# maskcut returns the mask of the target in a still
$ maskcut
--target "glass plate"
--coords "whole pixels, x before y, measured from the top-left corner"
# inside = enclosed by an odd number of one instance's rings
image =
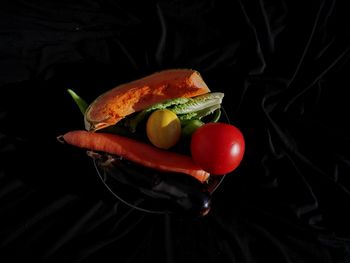
[[[226,175],[218,176],[210,176],[207,182],[201,183],[190,176],[186,175],[166,173],[160,172],[153,169],[143,167],[118,157],[90,151],[88,154],[92,158],[97,174],[106,188],[116,199],[130,207],[143,212],[155,214],[174,213],[194,214],[205,215],[210,209],[210,199],[213,194],[218,188],[223,181]],[[186,206],[186,200],[179,198],[172,200],[165,195],[159,192],[155,192],[150,189],[153,184],[159,179],[156,178],[164,178],[161,176],[166,176],[171,179],[171,184],[177,183],[175,177],[183,184],[188,184],[188,187],[182,187],[179,193],[174,193],[179,197],[180,195],[186,197],[192,194],[195,188],[196,206],[203,206],[204,210],[198,209],[191,209]],[[229,123],[229,119],[223,107],[220,121]],[[200,196],[200,203],[197,202],[198,193]]]

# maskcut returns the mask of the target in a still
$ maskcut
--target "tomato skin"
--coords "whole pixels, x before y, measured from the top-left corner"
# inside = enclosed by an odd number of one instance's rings
[[[175,113],[169,110],[165,109],[160,109],[162,110],[157,110],[152,113],[147,120],[146,129],[147,136],[151,143],[155,146],[162,149],[169,149],[177,143],[180,138],[181,134],[181,126],[180,121]]]
[[[245,143],[243,135],[239,129],[232,125],[224,123],[208,123],[198,128],[193,134],[191,140],[191,152],[193,160],[204,170],[213,175],[223,175],[235,170],[242,161],[245,149]]]

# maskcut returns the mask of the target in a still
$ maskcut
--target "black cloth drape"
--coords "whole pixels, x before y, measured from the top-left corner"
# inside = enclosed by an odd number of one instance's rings
[[[270,262],[350,262],[350,150],[349,128],[347,124],[350,107],[348,92],[350,67],[350,18],[344,1],[329,0],[319,1],[256,0],[210,1],[110,1],[85,0],[81,1],[15,1],[1,2],[0,15],[0,262],[24,260],[39,262]],[[88,100],[117,85],[166,68],[193,68],[200,72],[212,91],[225,91],[224,106],[232,123],[241,129],[246,139],[246,153],[240,167],[227,177],[213,197],[213,209],[206,217],[193,219],[166,215],[153,215],[134,210],[117,201],[101,184],[91,161],[81,150],[64,147],[56,141],[56,136],[73,129],[82,129],[82,117],[66,91],[69,87]]]

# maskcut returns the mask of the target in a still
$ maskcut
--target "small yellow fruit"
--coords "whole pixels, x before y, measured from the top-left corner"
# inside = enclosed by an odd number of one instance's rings
[[[152,144],[159,148],[165,149],[169,149],[177,143],[181,136],[181,126],[180,121],[176,114],[170,110],[164,109],[160,109],[162,110],[157,110],[152,113],[147,120],[146,129],[147,134],[148,138]]]

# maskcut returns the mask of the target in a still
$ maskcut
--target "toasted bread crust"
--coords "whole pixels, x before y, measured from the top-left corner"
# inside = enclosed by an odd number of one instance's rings
[[[101,129],[115,124],[125,117],[135,112],[147,108],[152,105],[169,99],[181,97],[192,97],[211,92],[197,71],[189,69],[171,69],[158,72],[134,81],[120,85],[102,94],[91,103],[85,113],[85,126],[86,130],[93,131]]]

